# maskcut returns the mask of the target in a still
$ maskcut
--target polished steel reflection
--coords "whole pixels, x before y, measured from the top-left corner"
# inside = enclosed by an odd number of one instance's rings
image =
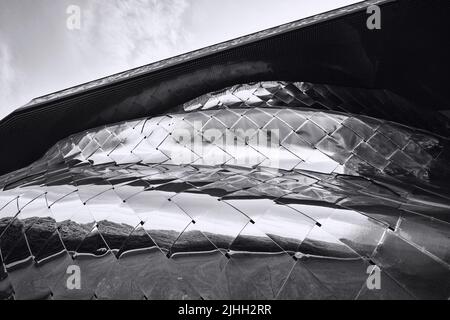
[[[450,295],[450,211],[449,186],[443,168],[448,165],[448,140],[416,129],[364,116],[314,109],[308,102],[307,83],[264,82],[236,86],[200,97],[163,116],[116,123],[73,135],[59,142],[42,158],[30,166],[0,178],[0,248],[2,267],[0,271],[0,297],[21,299],[44,298],[220,299],[327,299],[428,298],[447,299]],[[83,273],[82,290],[69,290],[65,283],[67,266],[79,265]],[[382,289],[373,291],[367,288],[368,268],[376,264],[382,271]]]

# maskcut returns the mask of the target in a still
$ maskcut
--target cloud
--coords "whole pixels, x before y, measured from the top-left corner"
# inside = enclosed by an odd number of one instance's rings
[[[189,38],[188,33],[183,27],[183,15],[188,7],[187,0],[134,0],[130,1],[112,0],[108,1],[93,1],[81,7],[81,31],[73,33],[81,51],[86,53],[86,59],[96,59],[103,65],[108,65],[108,71],[117,72],[172,56],[177,49]]]
[[[9,93],[10,89],[11,89],[10,85],[11,81],[14,77],[14,73],[11,67],[11,55],[9,49],[5,43],[0,42],[0,88],[1,96],[4,97],[4,94]]]
[[[1,34],[0,36],[0,119],[7,114],[10,110],[9,105],[15,100],[13,94],[14,83],[16,82],[16,74],[12,66],[12,57],[10,49],[5,42],[1,40]]]

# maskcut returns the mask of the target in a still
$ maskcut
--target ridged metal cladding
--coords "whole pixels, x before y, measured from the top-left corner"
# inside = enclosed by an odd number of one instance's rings
[[[450,207],[447,163],[448,140],[423,131],[360,115],[330,111],[323,103],[320,111],[314,98],[308,95],[309,83],[263,82],[236,86],[200,97],[164,115],[108,125],[71,136],[59,142],[33,165],[0,178],[0,250],[2,262],[0,293],[2,298],[31,299],[39,298],[202,299],[446,299],[450,297]],[[66,282],[68,268],[74,265],[81,267],[81,289],[69,289]],[[381,289],[371,290],[366,283],[375,267],[381,269]]]

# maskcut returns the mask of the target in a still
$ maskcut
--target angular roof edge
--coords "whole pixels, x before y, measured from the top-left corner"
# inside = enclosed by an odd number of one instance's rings
[[[267,29],[237,38],[206,47],[152,63],[91,81],[39,97],[33,99],[28,103],[16,110],[21,110],[51,101],[64,98],[84,91],[102,87],[111,84],[130,79],[137,76],[150,73],[202,57],[257,41],[269,38],[276,35],[291,31],[345,15],[362,10],[370,6],[394,1],[396,0],[367,0],[305,18]]]

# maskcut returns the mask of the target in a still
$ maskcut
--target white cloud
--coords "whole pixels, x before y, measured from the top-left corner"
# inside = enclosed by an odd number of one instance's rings
[[[134,0],[130,1],[112,0],[108,1],[91,1],[86,7],[82,6],[81,31],[72,33],[78,43],[81,52],[86,52],[86,59],[95,59],[108,69],[104,72],[117,72],[172,56],[177,47],[182,47],[188,36],[187,32],[183,27],[182,16],[188,7],[187,0]]]
[[[11,89],[10,84],[11,81],[14,76],[14,73],[11,67],[11,56],[8,48],[5,43],[0,42],[0,89],[1,97],[4,97],[5,94],[9,93],[10,89]]]
[[[15,100],[13,94],[14,83],[16,82],[16,74],[12,66],[12,56],[9,48],[6,43],[2,41],[0,35],[0,108],[0,119],[9,113],[10,109],[5,107],[9,106]]]

